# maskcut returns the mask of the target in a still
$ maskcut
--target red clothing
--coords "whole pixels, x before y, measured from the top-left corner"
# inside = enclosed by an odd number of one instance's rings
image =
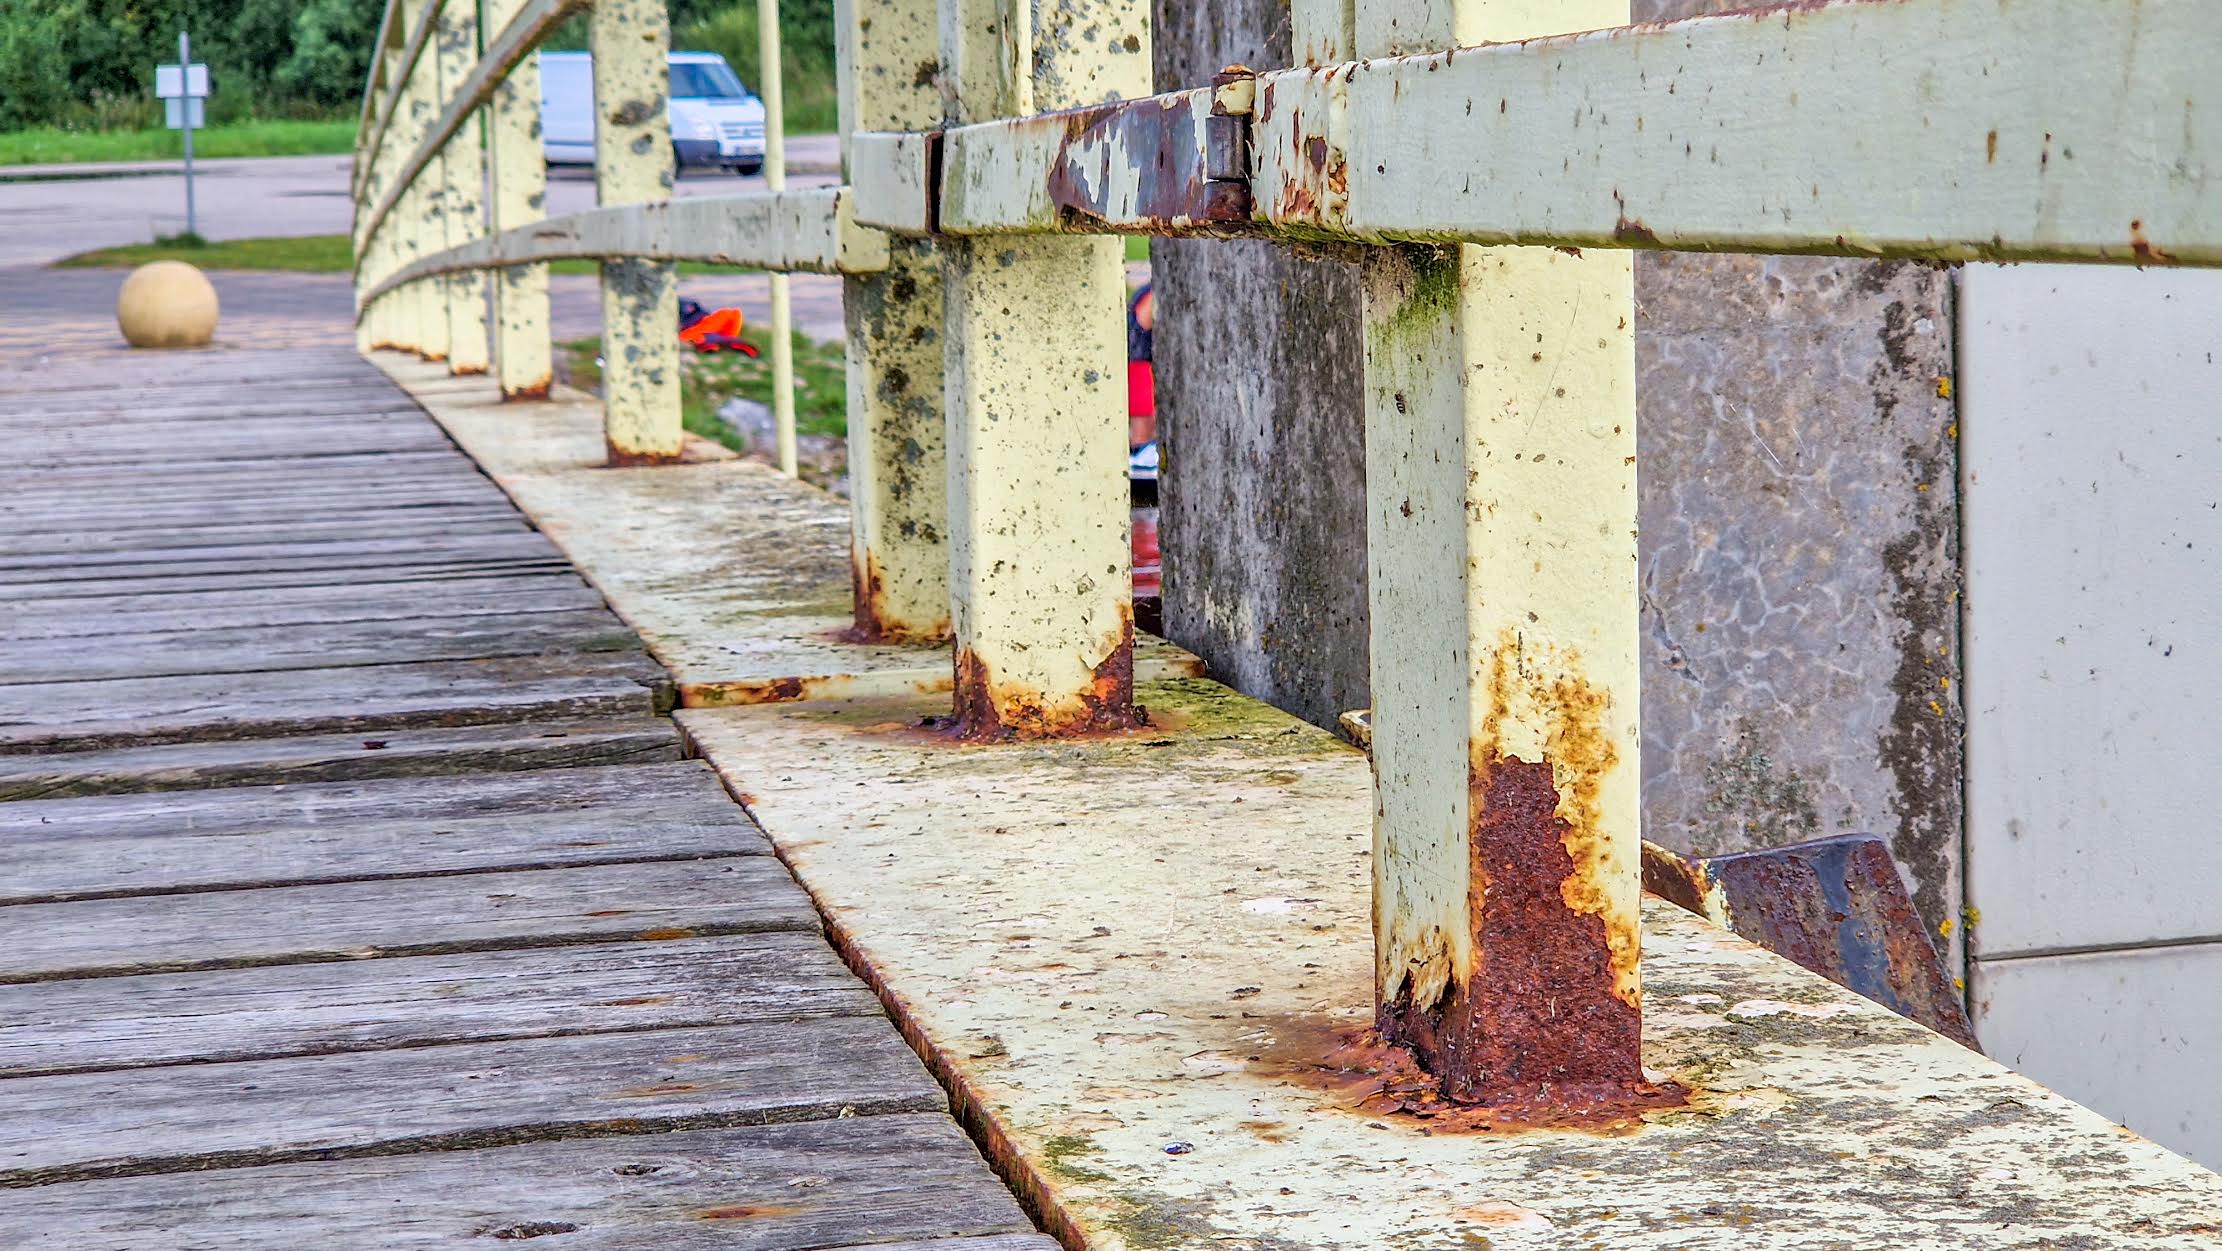
[[[1128,367],[1129,397],[1129,416],[1153,416],[1155,412],[1154,389],[1154,372],[1152,362],[1148,360],[1130,360]]]

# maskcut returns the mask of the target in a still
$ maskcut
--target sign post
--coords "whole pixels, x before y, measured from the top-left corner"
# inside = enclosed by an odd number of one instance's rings
[[[197,235],[193,182],[193,130],[204,123],[203,101],[209,93],[207,65],[192,63],[188,35],[181,31],[179,38],[179,60],[175,65],[157,65],[156,96],[164,100],[167,127],[182,130],[183,157],[186,203],[186,234]]]

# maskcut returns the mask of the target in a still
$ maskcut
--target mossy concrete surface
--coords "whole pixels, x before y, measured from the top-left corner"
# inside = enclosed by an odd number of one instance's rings
[[[1142,684],[1151,726],[1109,739],[981,746],[955,742],[924,724],[945,702],[920,696],[680,712],[689,741],[720,770],[815,898],[831,930],[953,1092],[970,1127],[1052,1233],[1089,1249],[1645,1248],[2205,1249],[2222,1246],[2222,1180],[1958,1045],[1656,900],[1645,905],[1645,1066],[1691,1090],[1689,1104],[1609,1131],[1471,1131],[1393,1110],[1365,1077],[1331,1072],[1330,1052],[1372,1020],[1371,787],[1364,756],[1332,735],[1204,680]]]

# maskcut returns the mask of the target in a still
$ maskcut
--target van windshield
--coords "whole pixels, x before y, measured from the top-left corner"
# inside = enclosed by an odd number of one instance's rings
[[[681,99],[712,99],[745,98],[748,93],[732,70],[723,62],[679,62],[670,65],[671,97]]]

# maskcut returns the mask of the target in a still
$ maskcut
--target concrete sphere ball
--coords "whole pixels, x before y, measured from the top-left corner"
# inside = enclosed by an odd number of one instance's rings
[[[170,348],[203,346],[211,342],[220,311],[216,289],[199,269],[184,262],[167,260],[149,263],[134,270],[123,283],[117,302],[117,321],[126,340],[136,348]]]

